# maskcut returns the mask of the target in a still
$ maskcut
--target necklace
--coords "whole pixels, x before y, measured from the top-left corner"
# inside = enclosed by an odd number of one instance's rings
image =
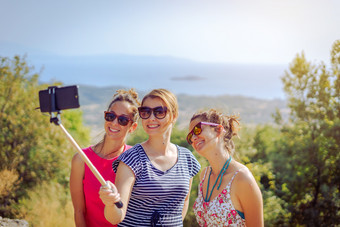
[[[103,149],[103,146],[105,145],[102,144],[99,150],[100,151],[95,153],[102,158],[107,159],[109,159],[111,155],[118,152],[119,153],[124,150],[125,145],[124,145],[117,150],[113,151],[110,152],[106,154],[102,153]],[[97,146],[95,146],[95,150],[96,148]],[[101,145],[97,145],[99,146]]]
[[[230,163],[231,163],[231,159],[232,159],[230,155],[230,158],[226,161],[217,178],[212,188],[210,193],[209,198],[207,198],[209,190],[209,186],[210,178],[212,170],[210,172],[208,180],[207,187],[206,196],[204,200],[206,201],[204,202],[209,202],[213,191],[219,179],[220,179],[220,182],[217,188],[218,191],[220,187],[222,182],[222,178],[224,174],[228,168]]]

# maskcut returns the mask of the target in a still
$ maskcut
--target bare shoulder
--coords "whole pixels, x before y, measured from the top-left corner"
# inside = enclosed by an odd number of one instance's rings
[[[85,164],[81,157],[77,152],[73,157],[72,160],[71,166],[70,183],[71,188],[73,188],[75,184],[73,183],[77,182],[78,186],[82,185],[82,179],[84,178],[85,170]]]
[[[242,164],[238,163],[238,171],[237,175],[236,175],[233,183],[236,190],[241,192],[242,191],[246,191],[250,189],[251,188],[258,188],[257,182],[256,181],[253,175],[249,169],[245,166]]]
[[[77,170],[82,171],[85,167],[85,163],[81,157],[80,154],[76,153],[77,154],[73,155],[71,168],[72,170],[76,170],[79,169]]]
[[[80,154],[77,153],[73,156],[72,161],[72,166],[75,165],[79,167],[80,166],[84,164],[84,162],[81,157]]]
[[[249,169],[245,166],[239,163],[238,167],[243,167],[238,169],[238,173],[235,177],[232,186],[233,187],[232,191],[234,191],[240,210],[245,214],[246,220],[246,226],[263,226],[263,205],[262,194],[260,189],[253,175]]]

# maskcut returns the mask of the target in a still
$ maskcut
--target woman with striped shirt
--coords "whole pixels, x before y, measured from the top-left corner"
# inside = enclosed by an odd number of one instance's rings
[[[170,142],[170,138],[172,129],[178,116],[178,106],[176,97],[170,92],[164,89],[155,89],[149,93],[143,98],[141,106],[138,110],[142,121],[143,128],[149,137],[147,141],[136,145],[122,154],[113,164],[113,168],[116,173],[116,186],[109,182],[113,190],[109,190],[102,188],[100,191],[100,197],[105,205],[104,213],[107,220],[113,224],[118,224],[118,226],[183,226],[183,220],[186,214],[188,208],[192,179],[200,170],[200,165],[193,155],[188,149],[179,146]],[[114,204],[121,200],[125,206],[119,209]]]

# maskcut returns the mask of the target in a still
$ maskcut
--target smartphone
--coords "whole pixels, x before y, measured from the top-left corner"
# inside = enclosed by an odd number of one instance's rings
[[[55,112],[66,109],[78,108],[80,107],[79,103],[78,88],[77,84],[72,86],[58,87],[55,86],[47,88],[49,89],[39,91],[39,96],[40,108],[41,112]]]

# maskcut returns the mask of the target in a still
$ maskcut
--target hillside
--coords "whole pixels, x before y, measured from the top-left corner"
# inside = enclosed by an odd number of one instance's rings
[[[279,99],[269,100],[240,96],[225,95],[221,96],[196,96],[184,94],[176,94],[178,99],[179,107],[179,113],[178,124],[182,129],[187,127],[191,116],[198,110],[210,108],[215,108],[230,114],[239,114],[241,118],[241,122],[244,124],[260,124],[273,122],[271,115],[275,112],[276,108],[280,109],[283,114],[287,113],[288,109],[286,108],[285,101]],[[81,108],[83,110],[85,125],[91,127],[93,133],[100,131],[104,122],[103,117],[103,112],[107,106],[115,91],[122,88],[117,86],[113,87],[99,87],[84,85],[79,85],[79,93]],[[137,91],[141,99],[144,95],[145,91]]]

